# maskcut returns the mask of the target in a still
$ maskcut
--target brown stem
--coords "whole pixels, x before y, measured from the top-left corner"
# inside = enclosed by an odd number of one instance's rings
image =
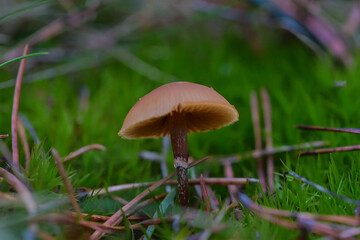
[[[174,165],[176,169],[179,195],[180,205],[185,207],[189,205],[189,198],[188,181],[187,170],[188,156],[187,135],[186,116],[181,113],[177,112],[173,112],[169,118],[169,126],[172,146],[174,158]]]

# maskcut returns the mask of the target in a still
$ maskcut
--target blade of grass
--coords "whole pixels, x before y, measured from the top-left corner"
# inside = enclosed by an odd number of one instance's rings
[[[159,211],[160,211],[162,215],[166,213],[168,208],[173,202],[174,199],[176,195],[176,191],[174,188],[165,198],[161,203],[159,207]],[[145,235],[144,240],[150,240],[153,233],[155,229],[155,226],[153,225],[147,228]],[[154,218],[158,218],[159,216],[158,212],[156,212],[153,217]]]
[[[5,62],[1,64],[0,63],[0,68],[1,68],[11,63],[24,59],[35,56],[44,55],[49,53],[47,52],[37,52],[39,53],[26,54],[28,55],[24,54],[22,55],[24,56],[17,57]]]

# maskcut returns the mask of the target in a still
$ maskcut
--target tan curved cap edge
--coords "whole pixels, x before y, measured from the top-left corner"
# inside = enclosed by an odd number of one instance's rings
[[[165,136],[170,134],[168,124],[168,117],[173,112],[180,112],[185,114],[187,123],[188,133],[208,131],[217,129],[235,122],[238,120],[238,111],[228,101],[213,89],[202,85],[188,82],[174,82],[162,86],[154,90],[143,97],[134,105],[125,118],[123,125],[118,134],[124,138],[130,139],[139,138],[156,138]]]

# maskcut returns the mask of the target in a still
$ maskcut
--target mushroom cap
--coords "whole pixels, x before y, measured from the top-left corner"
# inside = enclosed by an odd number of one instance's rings
[[[202,85],[188,82],[173,82],[162,86],[152,91],[139,100],[132,108],[127,115],[125,119],[122,127],[118,134],[124,138],[130,139],[139,138],[156,138],[165,136],[170,134],[168,120],[169,116],[176,112],[184,114],[186,117],[187,133],[214,130],[230,124],[238,120],[238,113],[234,106],[232,105],[223,97],[213,89]]]

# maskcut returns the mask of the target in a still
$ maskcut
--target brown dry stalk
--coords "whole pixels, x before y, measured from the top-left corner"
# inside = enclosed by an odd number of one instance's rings
[[[15,88],[13,103],[11,122],[12,145],[12,166],[15,170],[20,171],[19,156],[18,142],[17,133],[17,127],[18,115],[19,105],[20,101],[21,87],[23,76],[25,69],[26,58],[25,58],[20,61],[20,65],[18,71]],[[23,52],[23,56],[27,55],[29,47],[26,43]]]
[[[335,128],[327,127],[315,126],[301,125],[297,125],[299,126],[295,126],[295,128],[303,130],[307,130],[322,131],[339,132],[345,133],[349,133],[360,134],[360,129],[350,128]]]
[[[81,217],[80,207],[79,206],[74,195],[74,191],[72,186],[70,182],[67,177],[66,171],[62,163],[62,162],[61,158],[56,149],[52,148],[52,150],[51,151],[54,158],[55,163],[57,166],[61,177],[63,181],[70,200],[75,210],[79,217]]]
[[[86,152],[90,150],[96,149],[104,151],[106,150],[106,147],[100,144],[92,144],[83,147],[79,149],[74,152],[70,153],[63,161],[64,162],[70,161],[71,160]]]
[[[145,182],[143,183],[134,183],[111,186],[110,186],[105,189],[99,189],[93,190],[85,188],[80,188],[83,190],[89,193],[90,194],[93,192],[98,195],[103,195],[110,192],[114,192],[132,189],[134,188],[145,187],[150,186],[157,182]],[[260,180],[253,178],[203,178],[204,182],[208,185],[245,185],[249,183],[256,183]],[[198,178],[196,179],[189,179],[188,181],[189,185],[199,185],[200,183],[200,179]],[[169,180],[165,182],[161,185],[176,185],[178,181],[174,180]]]
[[[251,112],[254,131],[255,143],[255,148],[256,150],[260,150],[262,149],[261,136],[261,129],[260,122],[259,109],[257,95],[255,92],[252,92],[250,96],[251,108]],[[263,160],[261,156],[257,156],[259,157],[256,157],[258,174],[261,185],[264,192],[265,193],[267,192],[266,181],[264,171],[264,167]]]
[[[271,105],[270,98],[268,92],[265,88],[261,88],[261,95],[263,107],[265,125],[266,143],[266,149],[268,150],[273,148],[272,129],[271,109]],[[270,192],[273,192],[275,190],[274,181],[274,160],[273,155],[268,155],[267,158],[267,175],[269,187]]]
[[[165,182],[170,179],[176,175],[176,172],[173,172],[166,177],[155,183],[141,193],[124,206],[110,217],[104,224],[105,225],[109,226],[113,226],[120,222],[122,219],[122,215],[123,211],[125,213],[133,207],[141,200],[145,197],[150,193],[160,186]],[[90,239],[94,240],[97,239],[101,238],[104,234],[104,233],[100,231],[96,231],[91,235]],[[194,162],[190,163],[189,167],[192,167],[200,163],[208,158],[209,157],[205,157],[203,158],[198,160]]]
[[[0,134],[0,139],[4,139],[8,137],[10,135],[8,134],[2,134],[1,136]]]
[[[339,152],[357,151],[359,151],[360,149],[360,145],[351,145],[353,146],[349,146],[337,147],[333,148],[319,149],[308,151],[303,151],[298,153],[298,156],[308,156],[313,155],[330,153]]]
[[[201,174],[200,177],[200,182],[202,198],[204,204],[206,204],[205,207],[205,212],[208,213],[210,212],[210,203],[208,194],[205,181],[204,182],[203,174]]]
[[[224,159],[223,161],[224,165],[224,169],[226,178],[234,178],[234,174],[233,169],[231,164],[229,160]],[[229,185],[227,186],[230,194],[231,202],[232,203],[233,203],[237,202],[236,198],[238,190],[236,186],[234,185]]]
[[[20,139],[22,143],[25,155],[26,162],[25,164],[25,168],[28,173],[30,165],[31,157],[30,150],[28,141],[26,135],[25,129],[23,124],[21,120],[22,119],[18,119],[17,123],[17,127],[19,132]]]

